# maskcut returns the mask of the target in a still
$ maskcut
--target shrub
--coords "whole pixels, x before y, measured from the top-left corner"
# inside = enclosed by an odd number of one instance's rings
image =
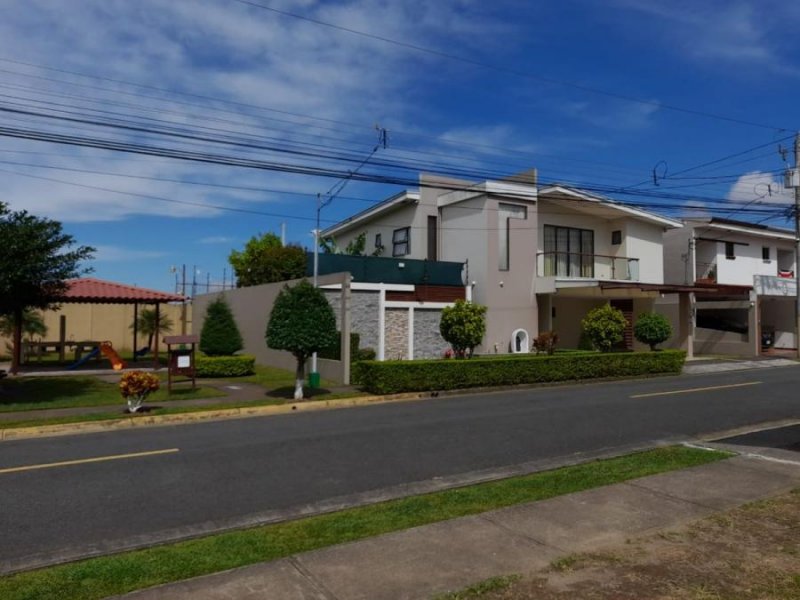
[[[640,316],[634,325],[633,332],[636,339],[640,342],[649,346],[651,350],[655,350],[657,345],[668,340],[672,334],[672,329],[669,321],[665,316],[658,313],[645,313]]]
[[[459,357],[472,357],[474,347],[480,344],[485,334],[485,319],[486,307],[459,299],[453,306],[445,307],[442,311],[440,325],[440,332],[445,341],[451,344],[455,355]]]
[[[608,352],[615,346],[623,341],[624,332],[627,322],[622,312],[608,304],[591,310],[581,322],[583,330],[596,348],[602,352]]]
[[[685,351],[667,350],[658,353],[584,353],[580,352],[547,356],[521,355],[505,358],[474,358],[469,361],[439,360],[415,361],[366,361],[354,365],[355,377],[368,392],[380,394],[540,383],[613,377],[625,377],[655,374],[680,374],[685,358]]]
[[[341,360],[341,332],[337,332],[337,343],[333,346],[322,350],[318,353],[318,357],[321,358],[333,360]],[[360,343],[360,334],[355,332],[351,332],[350,337],[350,356],[351,362],[355,360],[358,352]]]
[[[122,397],[126,399],[129,413],[134,413],[138,411],[148,396],[153,392],[158,390],[160,386],[159,378],[154,374],[141,371],[131,371],[123,374],[120,381],[119,386]]]
[[[550,355],[554,354],[556,346],[558,342],[558,335],[552,331],[546,331],[541,333],[534,339],[533,344],[536,354],[543,353]]]
[[[243,340],[230,307],[222,295],[209,304],[202,327],[199,346],[201,351],[208,356],[230,356],[243,349]]]
[[[374,349],[369,347],[359,348],[356,355],[353,359],[354,363],[355,362],[370,360],[375,360],[377,354]]]
[[[305,362],[315,352],[320,352],[337,344],[337,335],[335,315],[323,293],[305,279],[292,287],[285,286],[276,299],[271,312],[265,336],[268,347],[292,352],[297,362],[294,400],[303,400],[303,381],[305,377]]]
[[[235,356],[222,356],[214,357],[200,356],[196,357],[195,362],[196,376],[200,378],[225,377],[235,377],[251,375],[255,372],[255,357],[246,355],[239,355]]]

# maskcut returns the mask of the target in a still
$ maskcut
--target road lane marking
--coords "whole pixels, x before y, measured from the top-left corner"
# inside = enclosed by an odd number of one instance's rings
[[[760,381],[759,381],[722,385],[705,387],[666,391],[640,394],[630,396],[631,399],[642,398],[666,395],[670,395],[708,391],[734,388],[757,385],[763,383]]]
[[[49,463],[30,465],[0,469],[0,474],[29,471],[75,465],[117,460],[144,457],[174,453],[179,452],[178,448],[131,453],[96,457]]]

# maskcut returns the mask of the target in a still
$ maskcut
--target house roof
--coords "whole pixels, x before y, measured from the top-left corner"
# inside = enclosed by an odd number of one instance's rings
[[[792,230],[737,220],[712,217],[710,218],[702,218],[686,219],[685,222],[699,226],[722,231],[733,232],[760,237],[795,241],[795,234]]]
[[[419,193],[414,191],[406,190],[376,204],[321,231],[320,236],[326,237],[338,234],[353,228],[362,223],[404,205],[411,204],[418,202],[420,198]]]
[[[93,278],[87,278],[72,279],[68,281],[69,289],[58,301],[64,303],[130,304],[139,303],[150,304],[185,301],[184,296]]]
[[[648,211],[627,205],[606,197],[574,188],[558,185],[553,185],[539,190],[540,199],[561,200],[559,199],[587,202],[604,209],[610,214],[620,212],[632,217],[673,229],[682,228],[683,224],[679,221]]]

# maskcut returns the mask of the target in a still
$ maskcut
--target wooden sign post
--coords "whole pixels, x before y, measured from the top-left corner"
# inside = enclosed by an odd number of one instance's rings
[[[178,335],[174,336],[166,336],[163,341],[167,345],[168,351],[168,390],[171,394],[174,377],[178,376],[190,379],[192,384],[192,389],[196,388],[195,347],[199,340],[199,336],[195,335]]]

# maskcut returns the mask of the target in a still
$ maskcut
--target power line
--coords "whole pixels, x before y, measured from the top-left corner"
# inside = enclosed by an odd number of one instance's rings
[[[666,110],[743,125],[784,132],[788,127],[780,127],[679,106],[640,98],[569,81],[552,78],[504,66],[469,58],[391,38],[358,30],[268,6],[251,0],[232,0],[241,4],[261,9],[335,30],[390,44],[407,49],[433,55],[450,60],[461,62],[486,69],[497,71],[542,82],[576,89],[581,91]]]

